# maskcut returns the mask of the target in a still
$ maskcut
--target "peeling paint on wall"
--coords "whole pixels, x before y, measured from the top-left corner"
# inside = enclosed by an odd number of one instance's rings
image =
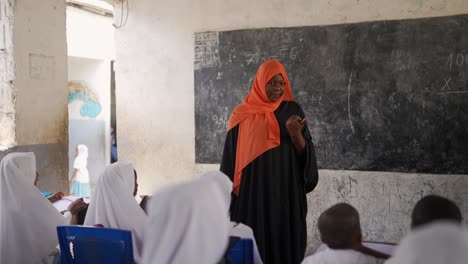
[[[61,118],[56,121],[58,123],[56,124],[57,130],[57,138],[59,143],[67,143],[69,138],[68,125],[69,120],[68,119],[68,111],[66,111],[62,113],[62,118]]]
[[[3,151],[14,146],[15,144],[15,124],[14,113],[10,113],[4,114],[6,113],[0,113],[0,151]]]
[[[15,108],[14,110],[15,102],[15,98],[11,86],[7,85],[0,85],[0,151],[13,147],[15,144]]]
[[[95,118],[101,113],[102,107],[100,103],[97,95],[90,89],[85,85],[80,82],[69,82],[69,88],[68,105],[75,101],[79,101],[83,102],[83,103],[80,109],[80,115],[83,117]]]
[[[15,95],[13,87],[14,71],[13,45],[12,40],[12,10],[11,1],[5,0],[1,0],[0,3],[0,78],[0,151],[2,151],[12,147],[15,145]]]

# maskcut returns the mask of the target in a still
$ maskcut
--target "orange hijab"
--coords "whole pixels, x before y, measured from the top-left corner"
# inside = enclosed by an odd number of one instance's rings
[[[260,66],[251,90],[242,103],[235,108],[230,117],[227,128],[228,131],[239,124],[236,158],[233,187],[233,192],[237,195],[239,190],[242,176],[242,170],[250,163],[265,152],[280,145],[280,129],[274,113],[283,100],[294,101],[288,78],[282,64],[275,60],[268,60]],[[286,84],[282,97],[275,102],[271,102],[268,97],[266,91],[266,83],[278,74],[281,74]]]

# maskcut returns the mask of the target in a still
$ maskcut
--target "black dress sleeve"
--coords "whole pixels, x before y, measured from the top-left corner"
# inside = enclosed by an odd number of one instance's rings
[[[226,138],[224,146],[223,154],[220,166],[220,171],[227,175],[230,179],[232,181],[234,180],[235,166],[236,162],[236,158],[237,142],[239,125],[236,126],[227,132]]]
[[[304,170],[304,181],[306,193],[311,192],[317,186],[319,176],[318,171],[314,145],[309,131],[307,125],[303,131],[303,135],[306,141],[306,145],[304,153],[304,159],[305,163]]]
[[[303,177],[306,193],[312,192],[318,183],[318,179],[319,177],[315,152],[315,149],[310,132],[308,128],[307,123],[302,130],[302,134],[305,140],[306,146],[302,157],[304,166],[303,174],[304,173]],[[302,119],[305,117],[301,107],[300,109]]]

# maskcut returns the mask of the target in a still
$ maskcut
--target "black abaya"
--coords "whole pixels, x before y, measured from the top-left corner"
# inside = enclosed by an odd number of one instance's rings
[[[274,113],[280,127],[281,142],[279,146],[269,150],[258,157],[243,169],[241,185],[237,196],[233,195],[230,211],[232,221],[244,223],[253,229],[257,244],[264,263],[300,263],[303,259],[306,245],[307,235],[306,219],[307,209],[306,194],[314,189],[318,181],[318,174],[314,146],[307,126],[301,131],[306,143],[305,149],[301,154],[294,148],[285,125],[288,118],[292,115],[297,115],[303,118],[304,114],[301,108],[295,101],[283,101]],[[220,170],[230,177],[232,182],[235,169],[236,151],[239,125],[227,132]]]

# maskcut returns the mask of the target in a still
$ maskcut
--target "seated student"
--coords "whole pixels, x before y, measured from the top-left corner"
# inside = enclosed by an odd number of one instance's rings
[[[79,198],[70,204],[67,209],[71,214],[72,215],[71,222],[69,222],[73,225],[83,225],[84,223],[89,205],[88,203],[84,202],[83,198]]]
[[[89,205],[89,204],[84,201],[83,198],[79,198],[69,205],[67,210],[71,213],[72,217],[71,224],[78,225],[83,225],[85,220]],[[146,214],[147,214],[146,207],[148,202],[151,198],[151,196],[145,195],[140,203],[140,206],[145,213]],[[135,177],[137,177],[137,173],[135,169],[134,171]],[[134,195],[135,196],[137,192],[137,190],[135,190]]]
[[[107,228],[113,228],[131,230],[132,233],[133,247],[135,259],[138,263],[141,256],[142,244],[143,236],[145,231],[144,228],[147,218],[145,214],[138,204],[134,196],[136,195],[138,189],[137,178],[131,163],[124,161],[119,161],[107,166],[99,178],[97,184],[95,192],[91,199],[84,223],[89,226],[100,224]]]
[[[462,215],[460,210],[457,205],[453,202],[443,197],[435,195],[428,195],[419,200],[415,206],[412,213],[411,220],[411,228],[414,229],[435,221],[441,221],[439,220],[449,221],[460,224],[462,220]]]
[[[318,226],[322,242],[326,244],[328,248],[304,259],[302,263],[311,264],[339,263],[344,264],[353,264],[382,263],[389,256],[365,247],[362,243],[362,236],[359,215],[356,209],[350,205],[345,203],[340,203],[331,207],[322,213],[318,220]]]
[[[140,196],[141,198],[141,202],[139,204],[142,209],[145,213],[146,214],[148,214],[148,206],[150,199],[151,201],[151,196],[147,195]]]
[[[245,238],[252,239],[253,243],[253,248],[254,264],[262,264],[263,262],[259,253],[255,238],[252,229],[248,226],[244,224],[234,222],[230,222],[231,227],[230,234],[229,232],[230,237]],[[200,179],[204,180],[205,179],[213,181],[218,185],[220,189],[223,193],[223,199],[230,205],[231,201],[232,181],[222,172],[220,171],[212,171],[200,175]]]
[[[173,263],[217,263],[222,258],[228,243],[229,225],[229,220],[226,215],[230,204],[223,198],[223,193],[215,182],[208,180],[197,179],[190,182],[181,183],[163,188],[154,194],[149,204],[149,217],[144,244],[142,264],[156,263],[160,264]]]
[[[443,197],[435,195],[427,195],[417,202],[413,210],[411,218],[411,232],[404,237],[396,249],[393,257],[386,262],[390,264],[412,264],[423,263],[427,264],[438,263],[448,263],[455,264],[467,263],[468,257],[468,234],[461,225],[462,217],[461,211],[455,203]]]
[[[49,254],[54,251],[58,243],[56,227],[67,224],[65,219],[54,207],[40,192],[34,185],[36,169],[36,162],[34,153],[12,153],[5,156],[0,163],[0,221],[1,225],[0,232],[0,263],[40,263],[47,262]]]
[[[446,221],[442,220],[426,224],[414,229],[404,237],[396,249],[394,255],[384,264],[464,264],[468,263],[468,233],[461,225],[453,221]]]

